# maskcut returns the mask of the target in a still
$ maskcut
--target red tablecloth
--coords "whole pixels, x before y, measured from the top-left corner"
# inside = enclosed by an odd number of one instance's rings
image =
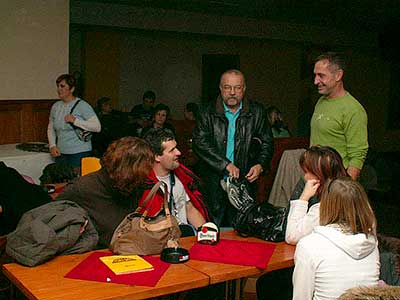
[[[156,285],[159,280],[171,264],[161,261],[159,257],[145,256],[142,257],[154,266],[154,270],[150,271],[140,272],[128,274],[115,275],[105,264],[100,261],[99,257],[112,255],[114,255],[108,252],[95,252],[91,254],[84,260],[65,275],[66,278],[86,280],[103,282],[118,283],[122,284],[146,286],[152,287]]]
[[[197,243],[192,246],[190,250],[190,259],[239,265],[254,266],[262,269],[266,268],[271,257],[275,249],[276,245],[272,244],[253,242],[248,242],[224,239],[222,239],[215,245],[209,245]]]

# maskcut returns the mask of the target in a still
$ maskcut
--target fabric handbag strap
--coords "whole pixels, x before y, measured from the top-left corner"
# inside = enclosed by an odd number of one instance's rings
[[[75,104],[73,106],[70,111],[70,114],[72,114],[76,107],[79,103],[81,100],[77,100]]]
[[[173,226],[172,217],[168,205],[168,188],[165,182],[159,181],[154,185],[152,189],[143,202],[141,207],[146,209],[143,213],[140,218],[139,224],[140,228],[144,229],[148,231],[156,231],[163,230],[169,228],[170,232],[171,232]],[[163,203],[165,212],[165,216],[154,223],[155,222],[146,222],[146,218],[148,211],[146,205],[150,199],[154,199],[155,194],[162,185],[164,188],[164,192]]]
[[[81,100],[77,100],[73,106],[70,111],[70,114],[72,114],[76,107],[79,103]],[[78,127],[76,126],[72,123],[68,123],[71,127],[75,129],[76,128]]]

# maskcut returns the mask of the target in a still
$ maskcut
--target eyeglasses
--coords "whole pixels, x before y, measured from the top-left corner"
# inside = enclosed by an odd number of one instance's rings
[[[241,85],[232,86],[228,85],[223,85],[222,87],[224,91],[231,91],[233,88],[234,92],[239,92],[243,90],[243,86]]]

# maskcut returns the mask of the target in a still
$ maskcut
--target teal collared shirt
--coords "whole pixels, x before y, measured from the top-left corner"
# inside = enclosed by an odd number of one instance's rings
[[[232,162],[233,164],[234,162],[234,148],[235,142],[234,137],[235,139],[236,121],[242,108],[242,103],[240,103],[240,105],[238,109],[235,113],[232,113],[226,105],[227,104],[223,103],[225,116],[228,120],[229,124],[228,125],[227,144],[226,153],[226,158]]]

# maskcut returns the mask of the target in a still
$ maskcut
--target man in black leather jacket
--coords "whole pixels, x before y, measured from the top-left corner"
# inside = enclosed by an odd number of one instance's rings
[[[220,96],[211,104],[202,108],[193,133],[193,149],[200,159],[200,166],[198,171],[204,182],[203,194],[213,221],[220,226],[231,226],[231,221],[236,211],[228,201],[226,193],[222,189],[220,182],[228,176],[237,178],[244,177],[251,183],[255,183],[263,171],[268,169],[273,153],[273,137],[266,118],[264,108],[260,104],[248,100],[245,96],[246,85],[243,74],[237,70],[228,70],[222,74],[220,82]],[[254,184],[251,191],[255,192]]]

